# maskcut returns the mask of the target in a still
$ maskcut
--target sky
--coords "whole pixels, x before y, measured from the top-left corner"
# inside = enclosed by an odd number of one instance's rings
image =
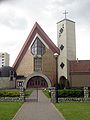
[[[6,52],[10,54],[10,66],[12,66],[20,50],[32,28],[35,22],[37,21],[42,28],[55,44],[57,45],[57,22],[65,18],[64,14],[63,13],[66,9],[68,13],[67,15],[67,19],[69,19],[75,21],[76,27],[76,55],[78,59],[82,60],[89,59],[90,61],[90,0],[43,0],[0,0],[0,52]]]

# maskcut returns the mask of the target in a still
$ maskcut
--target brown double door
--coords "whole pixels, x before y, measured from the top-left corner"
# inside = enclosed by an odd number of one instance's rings
[[[30,78],[27,84],[27,88],[47,88],[48,86],[47,82],[44,78],[39,76],[34,76],[36,77],[32,77],[31,80]]]

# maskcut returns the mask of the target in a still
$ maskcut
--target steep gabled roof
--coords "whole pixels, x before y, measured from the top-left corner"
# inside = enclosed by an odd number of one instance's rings
[[[22,48],[21,49],[21,50],[16,59],[13,65],[13,67],[16,71],[17,68],[24,56],[32,41],[36,34],[37,32],[40,36],[49,47],[54,53],[56,53],[60,54],[59,49],[52,41],[43,30],[39,25],[37,22],[36,22],[33,27],[31,31],[24,44]]]

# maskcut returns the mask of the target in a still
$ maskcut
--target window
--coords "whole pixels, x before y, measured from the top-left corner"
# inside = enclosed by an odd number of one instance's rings
[[[21,81],[19,82],[18,83],[18,87],[22,87],[23,86],[23,82]]]
[[[4,58],[4,54],[2,54],[2,58]]]
[[[63,50],[64,48],[64,47],[61,43],[60,49]]]
[[[59,34],[59,38],[63,32],[64,28],[64,26],[63,24],[61,29],[60,27]]]
[[[60,31],[61,34],[63,31],[62,27],[59,31]]]
[[[34,71],[41,71],[42,67],[42,59],[40,58],[34,58]]]
[[[14,71],[10,71],[10,80],[13,80],[14,76]]]
[[[65,65],[63,62],[60,64],[61,69],[62,68],[63,69]]]
[[[4,58],[4,56],[1,57]]]
[[[37,37],[32,46],[31,47],[31,51],[33,55],[41,55],[42,56],[45,52],[45,45],[41,42],[39,38]]]
[[[64,24],[62,24],[62,28],[64,28]]]

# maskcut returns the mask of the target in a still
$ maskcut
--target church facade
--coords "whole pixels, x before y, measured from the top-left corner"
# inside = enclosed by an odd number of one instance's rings
[[[60,54],[60,52],[58,48],[51,40],[42,29],[37,22],[36,22],[29,35],[20,52],[13,66],[13,67],[16,71],[17,75],[23,76],[27,79],[24,82],[25,87],[42,87],[46,87],[55,86],[56,80],[56,59],[54,55],[56,53]],[[18,86],[18,82],[17,80],[17,84]],[[19,81],[21,81],[20,79]]]
[[[90,60],[77,60],[76,57],[76,47],[75,28],[75,22],[68,19],[63,19],[63,20],[57,23],[57,47],[43,30],[37,22],[34,25],[30,33],[20,51],[12,67],[14,67],[13,68],[17,75],[14,80],[16,81],[14,82],[15,88],[17,88],[23,85],[26,88],[43,88],[52,87],[56,85],[56,79],[58,74],[58,83],[61,88],[69,88],[76,87],[74,88],[80,87],[78,88],[85,87],[90,87]],[[54,55],[57,54],[57,56]]]

